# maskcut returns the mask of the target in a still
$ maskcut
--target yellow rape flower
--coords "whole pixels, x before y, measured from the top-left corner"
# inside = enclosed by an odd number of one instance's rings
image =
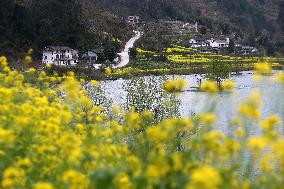
[[[108,77],[109,76],[112,74],[112,69],[108,67],[108,68],[105,69],[105,73]]]
[[[54,188],[52,184],[47,182],[40,182],[36,183],[33,187],[33,189],[53,189]]]
[[[125,173],[121,173],[117,175],[114,179],[114,184],[116,188],[121,189],[129,189],[133,188],[128,175]]]
[[[150,141],[154,142],[156,144],[162,143],[162,142],[166,141],[169,135],[166,130],[158,126],[153,126],[155,127],[151,127],[147,129],[146,134],[147,132],[147,137],[148,137]]]
[[[284,162],[284,149],[283,151],[284,147],[284,139],[279,139],[275,141],[272,146],[273,151],[277,154],[276,155],[279,159],[280,160],[283,162]]]
[[[52,68],[52,64],[46,64],[46,66],[48,69]]]
[[[32,165],[31,161],[27,158],[22,158],[17,161],[17,166],[21,168],[27,168],[31,166]]]
[[[249,138],[247,142],[247,146],[254,152],[252,153],[256,153],[256,154],[263,150],[267,145],[267,141],[263,138],[259,137],[252,137],[250,138]]]
[[[239,113],[244,116],[250,118],[257,120],[259,120],[261,115],[261,113],[259,109],[260,107],[260,102],[261,98],[260,97],[260,93],[257,91],[253,91],[251,95],[248,99],[243,102],[239,109]]]
[[[245,132],[243,128],[239,127],[240,128],[236,129],[235,134],[237,137],[242,138],[245,136]]]
[[[28,54],[25,58],[25,62],[27,63],[31,63],[32,61],[32,57],[29,55]]]
[[[17,188],[26,188],[24,187],[26,183],[25,175],[24,171],[18,168],[10,167],[6,169],[5,169],[3,173],[2,184],[3,189],[10,188],[8,189]]]
[[[63,180],[69,187],[69,189],[88,189],[90,184],[90,180],[87,177],[87,176],[81,173],[74,170],[68,170],[70,171],[66,171],[63,175]]]
[[[168,92],[182,92],[187,85],[187,83],[184,79],[178,78],[177,79],[170,81],[165,82],[164,85],[164,90]]]
[[[224,91],[230,92],[231,91],[235,88],[235,82],[231,81],[225,81],[221,83],[221,89]]]
[[[262,171],[267,172],[272,171],[272,165],[271,161],[273,160],[273,156],[269,154],[265,155],[261,160],[260,165]]]
[[[187,189],[217,189],[220,185],[222,182],[221,176],[220,175],[218,171],[213,168],[209,166],[203,166],[199,168],[195,169],[191,175],[191,179],[189,184],[187,187]]]
[[[272,69],[269,63],[267,62],[258,62],[260,63],[256,63],[254,66],[254,70],[255,70],[257,74],[264,75],[270,75],[272,73]]]
[[[0,127],[0,144],[4,144],[9,145],[14,142],[15,138],[15,137],[12,131],[5,129]]]
[[[247,117],[254,118],[252,119],[259,120],[261,115],[261,114],[259,110],[253,107],[248,105],[249,104],[244,104],[240,107],[239,111],[241,114]]]
[[[5,56],[1,56],[0,59],[0,65],[3,67],[7,66],[7,58]]]
[[[176,152],[176,154],[175,152],[172,156],[172,160],[174,165],[172,166],[174,166],[174,170],[176,171],[181,170],[185,167],[184,166],[182,162],[183,162],[182,160],[182,156],[181,154]]]
[[[3,68],[3,71],[7,73],[11,72],[11,71],[10,67],[6,66]]]
[[[198,116],[201,122],[205,123],[206,124],[211,124],[215,122],[216,122],[217,119],[215,114],[211,113],[204,113],[206,114],[201,114]]]
[[[33,49],[31,48],[28,50],[28,54],[32,54],[33,53]]]
[[[90,82],[93,86],[97,86],[99,82],[95,80],[91,80],[91,82]]]
[[[78,124],[75,126],[77,131],[80,133],[84,133],[85,129],[84,125],[80,124]]]
[[[203,82],[202,83],[200,87],[200,90],[204,92],[212,93],[216,93],[220,90],[218,90],[218,87],[216,83],[216,82],[209,80],[207,80]]]
[[[278,116],[274,115],[273,115],[271,116],[270,116],[266,119],[261,122],[260,125],[260,126],[263,130],[265,135],[268,139],[272,139],[276,137],[277,136],[277,132],[274,129],[274,127],[280,123],[280,120]]]
[[[150,178],[152,177],[155,178],[159,177],[160,175],[161,174],[158,166],[153,164],[149,164],[146,171],[145,175]]]
[[[284,74],[282,73],[278,75],[277,79],[283,86],[284,84]]]
[[[136,128],[140,126],[141,121],[139,113],[135,112],[136,111],[132,111],[127,115],[126,119],[126,123],[128,127]]]
[[[29,68],[28,72],[32,74],[36,72],[36,69],[34,68]]]

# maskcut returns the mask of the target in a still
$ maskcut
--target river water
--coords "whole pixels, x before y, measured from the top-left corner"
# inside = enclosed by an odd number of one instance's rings
[[[141,98],[141,101],[145,101],[144,105],[146,102],[151,110],[151,106],[156,106],[155,109],[159,103],[164,103],[166,97],[163,96],[162,86],[164,81],[178,77],[181,77],[188,81],[189,85],[186,90],[186,91],[175,97],[174,98],[180,102],[178,108],[181,117],[189,116],[195,113],[206,112],[213,107],[218,117],[218,122],[216,125],[216,129],[226,133],[230,133],[230,128],[227,126],[232,119],[238,115],[237,110],[243,100],[249,96],[253,90],[259,90],[262,95],[262,119],[272,114],[276,114],[284,118],[284,100],[282,100],[284,96],[284,88],[279,84],[271,80],[280,72],[275,72],[273,76],[268,77],[263,81],[254,82],[253,72],[242,72],[241,75],[233,75],[230,79],[236,82],[236,89],[234,93],[227,94],[221,93],[222,94],[209,95],[195,90],[195,87],[198,87],[198,78],[204,77],[201,75],[187,75],[177,76],[173,75],[165,76],[148,76],[141,78],[136,81],[138,79],[126,80],[121,79],[114,81],[105,81],[101,82],[105,97],[109,99],[113,104],[122,105],[128,102],[130,97],[135,98]],[[261,132],[256,124],[255,128],[251,130],[251,134],[257,134]],[[149,99],[155,99],[150,101]]]

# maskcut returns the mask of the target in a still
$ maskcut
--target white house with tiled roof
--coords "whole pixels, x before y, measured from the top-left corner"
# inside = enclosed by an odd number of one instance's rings
[[[190,46],[194,48],[206,47],[217,48],[225,48],[229,47],[230,40],[231,39],[227,38],[224,40],[216,39],[212,38],[208,40],[201,40],[203,39],[198,40],[194,39],[190,39],[189,42]]]
[[[210,38],[212,39],[208,40],[209,44],[210,42],[210,47],[215,48],[225,48],[229,47],[230,40],[231,39],[227,38],[224,40]]]
[[[42,60],[43,64],[50,64],[60,66],[76,66],[78,62],[78,51],[65,46],[47,46],[43,51],[43,55]]]

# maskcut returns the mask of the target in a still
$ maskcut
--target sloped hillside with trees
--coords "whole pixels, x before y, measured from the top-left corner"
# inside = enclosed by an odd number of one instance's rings
[[[104,47],[105,48],[112,48],[119,45],[113,43],[114,39],[118,39],[123,42],[127,39],[130,34],[130,30],[123,18],[109,12],[98,9],[92,4],[77,0],[1,0],[0,13],[0,54],[4,54],[10,57],[18,58],[22,56],[21,54],[27,52],[27,49],[32,48],[35,50],[35,56],[40,59],[41,51],[45,46],[52,45],[63,45],[78,49],[88,49]],[[119,50],[120,46],[115,48],[115,51]]]
[[[119,39],[123,43],[131,34],[131,30],[124,19],[129,15],[139,15],[147,23],[159,19],[164,19],[179,20],[187,22],[193,22],[198,21],[203,27],[203,33],[215,33],[221,35],[233,35],[236,39],[240,39],[245,43],[266,49],[268,55],[284,55],[284,2],[280,0],[235,0],[233,1],[223,0],[114,0],[17,0],[1,0],[0,15],[0,53],[10,56],[18,57],[30,47],[34,48],[39,58],[41,49],[49,45],[65,45],[73,48],[84,49],[106,47],[113,48],[112,39]]]
[[[280,53],[284,54],[284,6],[284,2],[280,0],[236,0],[232,1],[224,0],[139,0],[141,1],[133,0],[92,0],[97,2],[99,7],[118,13],[125,16],[131,14],[136,14],[141,16],[146,21],[147,21],[159,18],[181,20],[191,22],[197,21],[201,24],[205,26],[206,30],[211,33],[213,32],[217,34],[234,34],[237,38],[242,39],[245,43],[265,48],[269,55],[276,55]]]

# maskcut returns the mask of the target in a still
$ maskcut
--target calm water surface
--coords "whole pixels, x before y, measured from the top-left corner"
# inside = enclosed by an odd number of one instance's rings
[[[180,100],[180,110],[181,116],[188,116],[194,113],[205,112],[214,107],[219,120],[216,126],[217,129],[225,133],[230,133],[230,129],[228,126],[229,120],[236,117],[238,108],[243,100],[249,96],[253,90],[259,89],[262,94],[262,117],[264,118],[272,114],[277,114],[282,117],[284,117],[284,101],[282,100],[284,96],[284,91],[283,86],[271,81],[273,76],[266,79],[266,81],[255,82],[253,78],[252,72],[242,72],[242,75],[234,75],[229,78],[237,83],[236,91],[232,94],[217,94],[213,96],[209,96],[204,93],[194,91],[195,87],[198,87],[198,78],[202,77],[202,75],[193,75],[177,76],[173,75],[167,76],[144,77],[144,83],[151,82],[158,86],[157,88],[149,90],[162,90],[161,87],[166,79],[172,79],[177,77],[181,77],[188,81],[190,85],[185,92],[176,97]],[[126,90],[129,80],[124,80],[120,79],[115,81],[104,81],[100,83],[105,92],[105,96],[115,104],[121,105],[126,103],[127,94],[127,90]],[[253,125],[253,129],[251,129],[251,134],[257,134],[261,132],[257,125]],[[276,71],[274,75],[279,74]],[[280,132],[283,132],[281,126]],[[212,105],[216,104],[216,106]]]

